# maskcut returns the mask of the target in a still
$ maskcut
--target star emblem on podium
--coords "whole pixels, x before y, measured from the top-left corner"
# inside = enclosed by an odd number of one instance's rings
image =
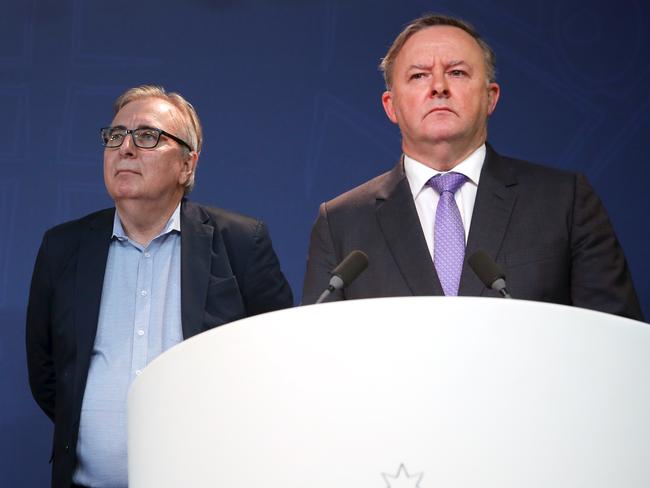
[[[405,466],[402,462],[399,467],[397,473],[393,475],[382,473],[382,476],[387,484],[386,488],[420,488],[419,483],[424,473],[420,473],[409,475]]]

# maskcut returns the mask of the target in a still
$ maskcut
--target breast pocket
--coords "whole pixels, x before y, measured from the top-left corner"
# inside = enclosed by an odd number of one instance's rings
[[[562,246],[546,245],[548,246],[538,246],[510,251],[505,254],[503,258],[505,262],[506,267],[511,268],[524,265],[543,262],[544,261],[564,260],[566,255],[566,248]]]

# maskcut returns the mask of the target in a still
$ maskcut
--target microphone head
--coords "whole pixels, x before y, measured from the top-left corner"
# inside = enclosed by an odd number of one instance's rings
[[[354,250],[338,265],[329,273],[334,276],[338,276],[343,282],[343,287],[347,286],[355,280],[368,266],[368,258],[366,254],[358,250]]]
[[[487,288],[492,288],[495,282],[500,279],[505,280],[505,275],[503,272],[491,257],[484,250],[478,250],[468,258],[468,263],[471,268]]]

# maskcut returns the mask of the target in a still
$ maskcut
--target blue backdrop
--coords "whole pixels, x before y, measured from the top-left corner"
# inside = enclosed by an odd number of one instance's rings
[[[646,160],[650,118],[650,3],[639,1],[515,0],[392,1],[386,0],[152,0],[103,2],[76,0],[4,0],[0,10],[0,279],[0,430],[0,478],[4,486],[44,486],[48,483],[51,424],[32,402],[27,385],[24,346],[24,317],[32,266],[43,231],[52,226],[110,204],[103,187],[98,129],[111,121],[111,101],[127,87],[153,82],[183,93],[197,108],[205,127],[205,143],[192,199],[260,217],[268,223],[284,269],[299,299],[309,233],[318,204],[390,168],[401,154],[398,129],[387,120],[379,102],[384,83],[376,65],[404,23],[429,10],[465,17],[476,25],[497,52],[501,99],[489,129],[491,143],[502,153],[586,173],[605,202],[630,263],[646,317],[650,316],[650,261],[647,256],[650,166]]]

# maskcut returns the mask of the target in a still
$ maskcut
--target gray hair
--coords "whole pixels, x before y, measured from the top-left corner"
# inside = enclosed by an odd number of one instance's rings
[[[472,25],[460,19],[449,16],[438,14],[426,14],[410,22],[395,39],[385,56],[381,61],[379,68],[383,73],[386,89],[390,90],[392,85],[392,76],[394,63],[399,53],[408,39],[416,33],[429,27],[436,26],[450,26],[458,28],[464,31],[474,38],[483,51],[485,60],[487,77],[489,82],[496,82],[496,57],[493,50],[480,36]]]
[[[199,117],[193,105],[185,99],[181,94],[173,92],[169,93],[162,87],[154,85],[141,85],[129,89],[119,96],[114,103],[114,111],[116,115],[124,106],[133,101],[145,98],[157,98],[162,99],[172,104],[179,110],[183,117],[184,121],[184,127],[187,134],[187,141],[196,153],[200,154],[203,141],[203,132]],[[187,181],[185,187],[185,195],[189,194],[193,188],[195,183],[195,171],[193,171]],[[183,146],[183,149],[188,155],[190,151],[187,148]]]

